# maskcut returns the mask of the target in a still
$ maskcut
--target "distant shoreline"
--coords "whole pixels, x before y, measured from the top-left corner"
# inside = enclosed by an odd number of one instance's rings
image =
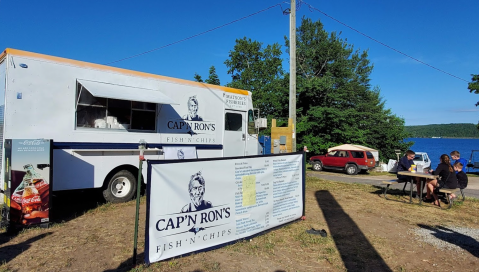
[[[477,125],[473,124],[458,123],[456,124],[436,124],[416,126],[405,126],[405,130],[411,137],[420,138],[440,138],[463,139],[479,139],[479,130]]]

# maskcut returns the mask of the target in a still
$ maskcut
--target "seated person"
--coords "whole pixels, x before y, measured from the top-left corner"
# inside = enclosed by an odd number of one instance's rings
[[[434,198],[434,205],[440,206],[438,197],[438,193],[441,188],[453,189],[457,188],[458,184],[454,169],[450,163],[450,159],[447,154],[443,154],[440,158],[440,163],[436,169],[430,173],[434,175],[438,175],[440,177],[437,179],[427,181],[427,194],[424,201],[428,203],[427,199],[431,199],[431,194]]]
[[[413,160],[415,156],[415,152],[411,150],[407,150],[405,156],[404,156],[399,160],[397,168],[397,171],[409,171],[411,170],[411,166],[414,164]],[[398,182],[407,182],[412,177],[403,175],[397,174]],[[419,181],[420,181],[419,177],[414,177],[415,182],[416,181],[417,190],[419,193],[420,189],[420,185]]]
[[[464,166],[460,161],[456,161],[453,166],[453,167],[457,174],[456,175],[458,182],[458,186],[460,189],[464,189],[467,187],[468,183],[468,178],[466,174],[463,170],[463,166]],[[453,194],[449,194],[451,199],[455,199],[457,195]]]
[[[397,170],[398,172],[403,171],[410,171],[411,165],[412,167],[414,156],[415,158],[415,152],[411,150],[407,150],[405,156],[402,157],[398,162]],[[398,181],[401,182],[406,182],[411,177],[398,174],[397,175]]]
[[[462,170],[464,172],[466,171],[466,167],[467,161],[466,159],[460,157],[460,155],[459,151],[455,150],[450,153],[451,159],[455,161],[451,163],[454,165],[456,162],[460,162],[463,165]],[[458,173],[456,170],[456,174]]]

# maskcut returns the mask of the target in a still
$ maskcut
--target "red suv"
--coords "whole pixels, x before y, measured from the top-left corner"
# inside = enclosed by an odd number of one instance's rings
[[[366,171],[374,168],[376,163],[374,157],[372,153],[368,151],[346,150],[341,150],[340,149],[331,151],[325,155],[314,156],[310,158],[310,164],[312,165],[312,169],[316,171],[320,171],[324,169],[330,169],[343,170],[350,175],[354,175],[361,171],[365,172]]]

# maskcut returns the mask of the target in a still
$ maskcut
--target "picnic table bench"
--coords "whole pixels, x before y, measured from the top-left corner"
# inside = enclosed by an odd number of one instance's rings
[[[384,194],[385,199],[389,199],[387,197],[387,192],[390,186],[394,184],[404,183],[403,192],[403,194],[406,194],[405,189],[408,182],[410,182],[410,180],[398,182],[400,181],[397,179],[391,179],[393,180],[383,181],[382,182],[382,183],[388,185],[385,187]],[[410,203],[412,200],[412,182],[411,184],[411,188],[410,193],[411,191],[411,196]]]
[[[454,200],[449,198],[450,194],[452,194],[458,191],[460,191],[463,197],[463,202],[465,199],[465,197],[462,189],[461,188],[451,189],[442,188],[438,191],[445,194],[448,206],[447,209],[450,209],[452,207]]]

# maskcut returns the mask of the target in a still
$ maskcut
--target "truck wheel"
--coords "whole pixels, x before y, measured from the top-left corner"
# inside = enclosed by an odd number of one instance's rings
[[[349,175],[356,175],[358,172],[358,168],[357,166],[353,164],[350,164],[346,166],[346,173]]]
[[[127,170],[121,170],[111,177],[111,178],[103,191],[103,196],[107,202],[118,203],[126,202],[132,199],[136,191],[137,184],[137,180],[131,172]]]
[[[322,171],[323,168],[321,162],[314,162],[312,165],[312,169],[315,171]]]

